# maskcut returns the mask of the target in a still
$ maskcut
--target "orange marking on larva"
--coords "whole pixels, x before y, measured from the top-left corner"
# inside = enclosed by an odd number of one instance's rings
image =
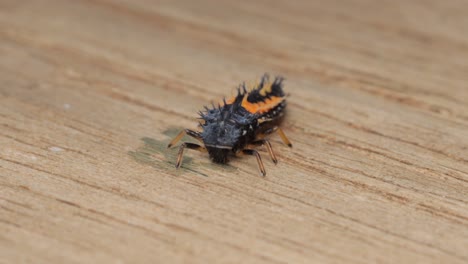
[[[242,103],[242,107],[243,107],[248,111],[251,113],[263,113],[267,112],[272,109],[283,101],[285,99],[282,97],[272,97],[268,99],[267,99],[263,102],[252,103],[248,102],[247,97],[246,95],[243,99]]]
[[[231,104],[235,101],[236,97],[234,96],[226,100],[227,105],[228,104]]]

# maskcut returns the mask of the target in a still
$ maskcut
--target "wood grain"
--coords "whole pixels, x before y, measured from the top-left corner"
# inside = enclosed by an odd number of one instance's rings
[[[0,7],[0,263],[468,263],[468,3],[460,0],[392,1],[213,1],[155,1],[143,0],[23,1],[3,0]],[[290,150],[277,135],[271,138],[280,163],[276,166],[269,160],[265,149],[260,148],[267,170],[266,178],[259,177],[254,157],[235,158],[228,166],[213,165],[204,153],[188,152],[181,170],[173,169],[177,149],[165,150],[166,143],[182,128],[196,129],[196,113],[204,105],[230,94],[239,82],[254,80],[266,72],[285,75],[289,106],[284,129],[295,146]]]

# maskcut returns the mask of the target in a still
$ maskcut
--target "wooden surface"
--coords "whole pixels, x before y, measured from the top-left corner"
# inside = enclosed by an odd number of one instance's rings
[[[146,0],[26,1],[2,0],[0,6],[0,263],[417,263],[468,263],[468,3],[464,1],[265,1],[152,1]],[[173,169],[177,149],[165,150],[165,144],[182,128],[196,128],[195,114],[204,105],[230,94],[239,82],[253,80],[265,72],[281,74],[287,78],[288,115],[283,127],[295,146],[289,150],[276,135],[271,138],[279,159],[277,167],[270,161],[265,150],[261,149],[267,171],[265,179],[259,176],[255,159],[251,157],[236,158],[227,166],[213,165],[205,154],[188,151],[181,170]]]

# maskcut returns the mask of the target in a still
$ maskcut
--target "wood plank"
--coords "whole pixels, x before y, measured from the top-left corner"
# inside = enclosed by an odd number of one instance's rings
[[[342,1],[202,1],[94,0],[68,1],[51,0],[0,1],[0,263],[136,263],[468,263],[468,59],[468,4],[464,1],[374,1],[364,0]],[[250,157],[235,158],[226,166],[213,164],[204,153],[187,152],[181,169],[174,168],[177,149],[166,150],[167,143],[182,128],[196,129],[196,113],[204,105],[230,95],[240,82],[254,80],[266,72],[286,76],[285,88],[288,93],[288,115],[282,127],[295,146],[289,150],[276,134],[270,138],[279,160],[276,166],[269,160],[265,149],[259,148],[266,166],[267,177],[259,177],[255,159]]]

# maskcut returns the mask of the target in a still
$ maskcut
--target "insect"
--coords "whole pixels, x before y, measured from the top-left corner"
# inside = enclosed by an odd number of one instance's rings
[[[283,84],[284,78],[278,76],[271,82],[268,74],[264,74],[258,83],[248,88],[245,83],[241,84],[237,89],[237,95],[227,100],[223,98],[223,102],[216,107],[213,104],[211,108],[205,106],[205,111],[199,111],[200,121],[199,125],[202,129],[202,133],[188,129],[183,130],[168,144],[168,148],[172,147],[185,135],[191,136],[201,142],[202,145],[186,142],[181,144],[179,150],[175,167],[180,168],[185,149],[191,149],[208,153],[213,162],[217,163],[226,164],[230,156],[234,156],[242,154],[255,156],[262,176],[267,175],[260,154],[254,148],[260,146],[265,146],[273,162],[277,165],[277,159],[274,153],[270,141],[264,138],[266,135],[277,132],[285,144],[292,148],[292,145],[284,133],[279,126],[284,116],[286,104],[286,96],[283,90]]]

